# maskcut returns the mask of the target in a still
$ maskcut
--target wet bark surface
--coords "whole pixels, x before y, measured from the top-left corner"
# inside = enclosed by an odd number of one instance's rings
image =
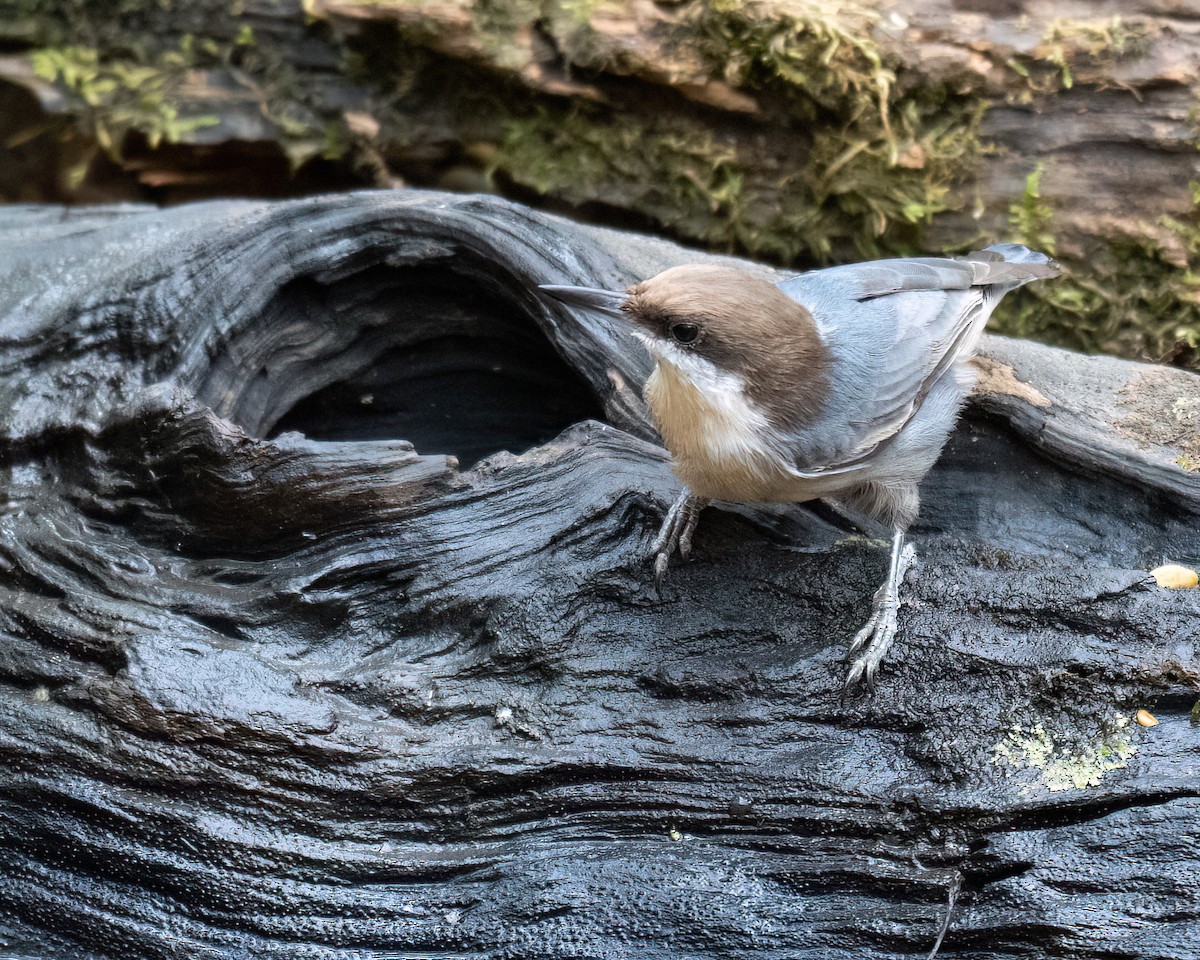
[[[657,595],[644,553],[677,487],[638,397],[648,361],[623,331],[539,300],[537,282],[620,286],[698,255],[656,240],[577,226],[493,199],[374,193],[293,202],[13,212],[0,232],[0,447],[6,496],[0,526],[0,939],[12,957],[577,957],[884,958],[926,955],[960,887],[942,957],[1191,958],[1200,939],[1199,730],[1188,719],[1200,687],[1200,594],[1155,587],[1145,572],[1165,560],[1200,560],[1200,478],[1177,463],[1195,439],[1194,419],[1159,433],[1197,383],[1188,373],[989,339],[983,389],[926,485],[897,641],[873,692],[844,695],[845,643],[864,620],[887,550],[821,507],[708,509],[692,554]],[[1139,727],[1136,710],[1150,709],[1161,723]]]

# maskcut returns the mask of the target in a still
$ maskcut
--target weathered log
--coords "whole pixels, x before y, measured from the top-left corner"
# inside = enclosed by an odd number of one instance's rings
[[[644,553],[676,485],[639,401],[647,360],[622,330],[539,299],[537,282],[617,286],[698,255],[657,240],[572,224],[494,199],[379,192],[281,203],[214,203],[174,209],[11,210],[0,231],[0,447],[7,491],[0,527],[0,938],[8,956],[48,958],[301,957],[893,957],[926,955],[946,914],[948,891],[961,886],[942,957],[1191,959],[1200,936],[1197,902],[1200,739],[1188,716],[1200,688],[1200,592],[1154,587],[1145,572],[1164,560],[1200,560],[1196,377],[1181,371],[988,338],[982,392],[928,481],[898,642],[872,694],[843,696],[845,642],[864,616],[887,551],[819,509],[709,509],[692,555],[656,596]],[[1162,721],[1145,729],[1131,719],[1140,708]]]
[[[1195,5],[1158,2],[1087,4],[1045,0],[927,0],[826,4],[794,0],[651,2],[647,0],[443,0],[247,0],[232,14],[225,0],[187,4],[123,3],[118,11],[69,0],[0,0],[0,40],[16,53],[0,61],[13,119],[0,132],[16,152],[0,169],[0,196],[30,198],[51,188],[29,170],[59,167],[74,171],[86,198],[104,192],[161,199],[252,193],[270,195],[357,183],[494,186],[518,197],[785,263],[967,247],[982,238],[1017,238],[1059,254],[1069,278],[1000,311],[1006,331],[1132,356],[1196,355],[1200,319],[1194,276],[1200,269],[1200,223],[1190,182],[1200,178],[1193,113],[1200,44]],[[84,143],[65,134],[71,117],[109,151],[83,176]],[[289,184],[285,156],[304,170]],[[28,90],[39,94],[46,114],[31,109]]]

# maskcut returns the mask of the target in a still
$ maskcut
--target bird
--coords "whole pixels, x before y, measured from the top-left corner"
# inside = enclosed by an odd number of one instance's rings
[[[901,583],[916,554],[906,535],[919,513],[919,484],[938,458],[976,381],[972,359],[989,316],[1006,293],[1030,282],[1060,275],[1056,261],[1021,244],[1001,243],[955,257],[903,257],[821,268],[773,282],[742,267],[719,262],[680,264],[620,291],[551,284],[540,285],[541,292],[569,307],[613,318],[640,341],[655,362],[643,394],[682,488],[651,545],[656,583],[661,586],[673,553],[688,557],[699,513],[710,503],[795,503],[821,499],[886,526],[891,535],[888,572],[873,598],[871,616],[850,642],[847,687],[872,683],[897,633]]]

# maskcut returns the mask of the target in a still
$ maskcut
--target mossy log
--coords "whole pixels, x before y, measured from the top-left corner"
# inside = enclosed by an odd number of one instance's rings
[[[677,487],[639,397],[648,362],[627,331],[538,298],[538,282],[616,286],[698,255],[661,241],[573,224],[493,198],[388,191],[284,202],[216,202],[175,208],[9,209],[0,231],[0,459],[6,492],[0,523],[0,934],[5,956],[45,960],[160,958],[611,957],[858,960],[926,956],[949,915],[942,957],[1189,959],[1200,941],[1196,701],[1200,690],[1200,591],[1157,588],[1145,572],[1165,560],[1200,560],[1200,478],[1180,458],[1200,455],[1191,373],[988,337],[979,396],[923,490],[918,565],[906,584],[900,636],[873,692],[845,696],[845,644],[866,613],[888,551],[822,509],[709,509],[691,555],[656,595],[645,551]]]
[[[13,198],[99,198],[123,191],[149,199],[300,192],[364,182],[497,189],[525,200],[784,264],[855,259],[879,253],[961,250],[986,240],[1018,239],[1057,254],[1070,270],[1068,279],[1000,312],[1000,329],[1080,348],[1193,363],[1200,334],[1200,240],[1194,86],[1200,48],[1195,12],[1181,3],[1064,4],[1058,0],[902,0],[825,4],[801,0],[250,0],[188,3],[130,0],[103,7],[77,0],[0,0],[0,40],[11,53],[0,64],[0,131],[12,154],[0,167],[0,191]],[[86,135],[73,137],[53,118],[74,117]]]

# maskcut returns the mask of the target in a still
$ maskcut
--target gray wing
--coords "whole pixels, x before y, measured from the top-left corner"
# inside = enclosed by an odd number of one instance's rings
[[[821,417],[793,436],[797,473],[806,477],[858,471],[882,451],[915,416],[932,387],[952,374],[956,363],[973,355],[987,318],[1006,292],[1030,281],[1057,275],[1058,269],[1048,258],[1018,245],[1006,243],[957,258],[910,258],[878,261],[814,271],[782,282],[780,288],[811,311],[832,354],[831,390]]]
[[[1006,292],[1033,280],[1057,276],[1060,270],[1051,259],[1022,245],[1009,243],[996,245],[955,258],[903,258],[862,263],[829,268],[784,281],[780,286],[786,293],[789,282],[820,276],[824,280],[845,282],[852,290],[852,295],[860,301],[912,291],[950,290],[995,287],[996,301]]]

